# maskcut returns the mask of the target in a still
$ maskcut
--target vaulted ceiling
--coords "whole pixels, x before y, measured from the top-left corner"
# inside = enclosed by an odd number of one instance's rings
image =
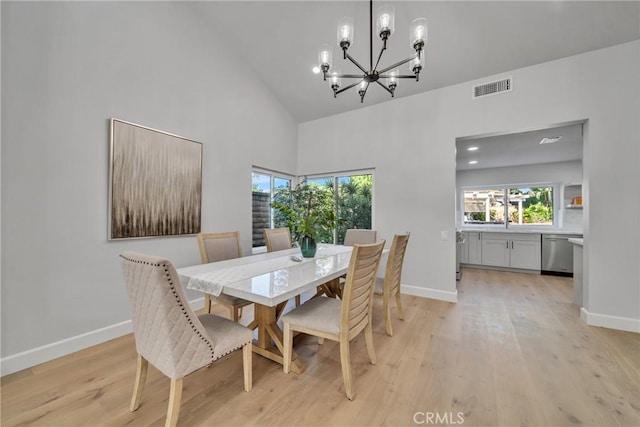
[[[391,1],[396,11],[395,31],[380,64],[390,65],[413,54],[409,44],[409,25],[414,18],[423,17],[428,19],[429,41],[426,50],[426,66],[418,83],[401,79],[395,97],[402,97],[511,70],[615,45],[640,38],[640,1]],[[268,86],[297,122],[304,122],[382,102],[392,101],[386,91],[376,86],[371,87],[362,105],[355,89],[345,92],[334,99],[328,83],[311,71],[317,60],[318,48],[325,43],[334,46],[334,64],[344,72],[356,72],[357,68],[343,60],[336,39],[337,22],[343,16],[351,16],[355,22],[355,39],[349,53],[363,64],[369,65],[369,1],[204,1],[188,3],[196,19],[204,19],[252,71]],[[374,33],[374,51],[379,50],[380,42]],[[384,2],[374,1],[374,17],[377,7]]]

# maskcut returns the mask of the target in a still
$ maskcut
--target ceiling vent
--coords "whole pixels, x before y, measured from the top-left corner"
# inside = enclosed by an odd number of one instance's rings
[[[473,99],[478,98],[495,94],[512,91],[512,77],[501,79],[501,80],[490,82],[474,86],[473,89]]]

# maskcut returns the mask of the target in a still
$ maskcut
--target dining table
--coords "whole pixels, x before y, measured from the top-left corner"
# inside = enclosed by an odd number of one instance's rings
[[[283,332],[277,323],[289,300],[305,292],[315,291],[314,298],[325,294],[330,297],[335,297],[339,291],[339,280],[347,271],[353,248],[349,246],[326,244],[319,244],[315,256],[311,258],[302,257],[300,249],[296,248],[274,252],[258,254],[210,263],[178,268],[177,272],[182,284],[188,289],[200,291],[216,296],[224,294],[253,302],[255,307],[255,316],[253,322],[247,327],[257,330],[257,339],[252,347],[255,353],[283,365]],[[298,374],[304,372],[304,366],[294,351],[291,370]]]

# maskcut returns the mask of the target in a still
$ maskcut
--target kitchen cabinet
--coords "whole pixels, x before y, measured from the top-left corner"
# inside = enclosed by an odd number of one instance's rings
[[[466,254],[466,260],[461,262],[468,264],[473,264],[478,265],[482,264],[482,249],[481,232],[465,232],[465,250],[463,253],[463,259]]]
[[[536,270],[540,270],[541,264],[541,234],[509,233],[482,233],[482,244],[481,251],[482,265],[489,266],[525,269]]]

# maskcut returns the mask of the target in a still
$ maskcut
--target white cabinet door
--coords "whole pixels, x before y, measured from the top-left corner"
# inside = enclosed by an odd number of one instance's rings
[[[468,262],[468,255],[469,249],[467,240],[467,236],[465,234],[465,241],[461,248],[456,250],[461,250],[460,259],[460,263],[467,264]]]
[[[540,270],[541,266],[541,243],[538,241],[526,241],[512,240],[510,243],[511,252],[510,257],[510,267],[513,268]]]
[[[478,265],[482,264],[482,249],[481,232],[470,232],[466,234],[466,240],[465,240],[468,250],[468,257],[467,264],[474,264]]]
[[[510,252],[509,241],[502,239],[482,239],[482,265],[504,267],[510,267]]]

